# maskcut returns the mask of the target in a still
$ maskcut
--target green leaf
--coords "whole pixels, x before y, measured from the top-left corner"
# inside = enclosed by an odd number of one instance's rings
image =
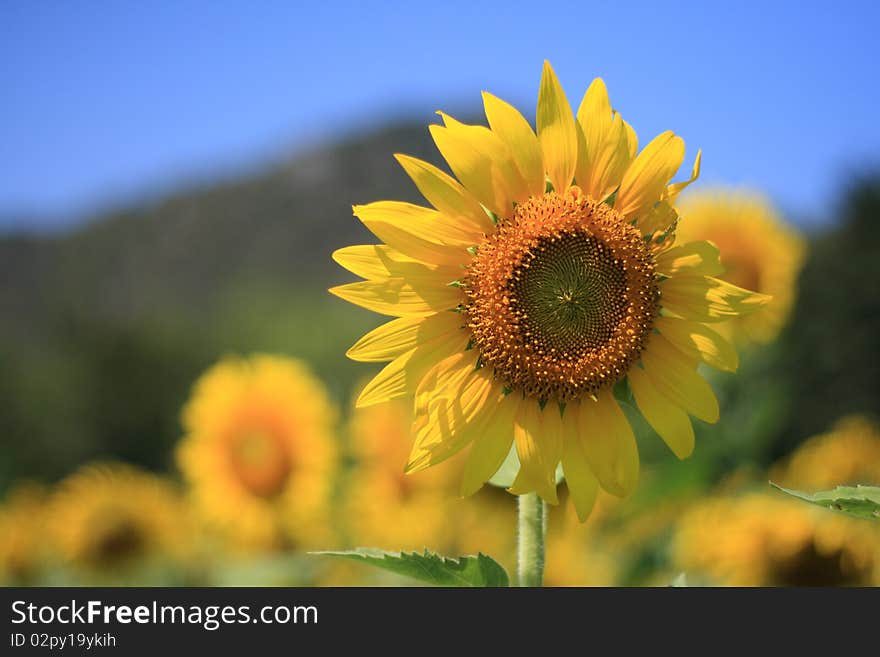
[[[391,552],[370,548],[358,548],[350,551],[318,551],[310,554],[343,558],[364,563],[440,586],[465,587],[509,587],[509,578],[507,572],[499,563],[482,553],[454,558],[444,557],[426,550],[422,554],[415,552]]]
[[[855,486],[839,486],[829,491],[822,491],[811,494],[784,488],[770,481],[770,484],[784,493],[823,507],[845,513],[862,518],[880,520],[880,487],[859,485]]]

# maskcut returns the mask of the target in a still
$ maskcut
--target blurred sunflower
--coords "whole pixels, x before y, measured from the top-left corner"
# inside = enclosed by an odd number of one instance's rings
[[[557,516],[553,514],[549,519],[546,540],[546,554],[544,576],[544,586],[557,587],[584,586],[613,586],[619,570],[619,561],[600,545],[594,523],[586,526],[578,522],[578,518],[567,511]]]
[[[59,483],[52,496],[47,517],[47,531],[51,547],[58,551],[63,560],[76,568],[93,573],[117,573],[158,561],[184,559],[191,546],[187,510],[178,491],[169,481],[126,464],[118,463],[100,463],[85,466]]]
[[[509,572],[516,572],[516,543],[517,511],[512,499],[503,489],[488,485],[469,498],[458,498],[452,501],[447,511],[450,532],[454,538],[454,546],[448,551],[459,554],[475,554],[479,552],[490,555],[508,568]]]
[[[867,586],[880,584],[880,533],[872,523],[846,517],[794,501],[763,494],[750,494],[737,498],[713,498],[700,503],[682,517],[672,546],[673,562],[689,576],[703,574],[716,583],[737,586]]]
[[[7,494],[0,511],[0,583],[15,585],[30,584],[39,573],[45,540],[44,526],[46,505],[48,494],[44,487],[34,483],[20,483]]]
[[[838,421],[829,432],[810,438],[797,449],[794,454],[771,470],[771,480],[784,486],[804,490],[826,490],[842,484],[880,484],[880,429],[874,421],[862,416],[848,416]]]
[[[178,463],[191,488],[196,506],[207,521],[245,547],[272,548],[318,544],[327,538],[330,530],[325,516],[337,459],[333,430],[336,414],[321,383],[298,360],[258,354],[248,359],[227,358],[210,369],[196,382],[193,393],[183,411],[183,423],[186,434],[178,448]]]
[[[775,338],[787,320],[796,295],[797,278],[804,261],[805,241],[794,228],[786,224],[767,199],[753,192],[715,190],[686,195],[678,204],[678,211],[684,219],[676,230],[680,241],[707,240],[719,247],[724,272],[718,277],[735,285],[772,296],[773,303],[750,315],[735,318],[723,327],[725,333],[741,341],[768,342]]]
[[[444,125],[430,125],[431,135],[458,180],[427,163],[401,154],[396,157],[433,208],[388,200],[354,208],[354,213],[384,244],[347,247],[334,252],[334,260],[365,280],[331,289],[341,298],[396,319],[366,334],[347,353],[352,359],[369,362],[391,361],[364,389],[357,402],[360,408],[398,398],[414,398],[414,441],[406,471],[421,471],[472,445],[463,473],[462,494],[472,494],[497,471],[515,441],[520,470],[509,491],[519,494],[535,491],[548,502],[557,502],[555,471],[561,460],[580,518],[590,514],[599,485],[621,497],[634,489],[640,464],[633,432],[611,389],[626,380],[642,414],[681,459],[692,453],[694,436],[689,414],[713,423],[719,416],[714,393],[696,370],[700,361],[724,370],[736,370],[738,357],[729,343],[707,325],[756,310],[768,299],[714,277],[723,271],[717,249],[708,241],[673,246],[678,216],[672,205],[680,191],[699,175],[699,153],[690,180],[669,185],[684,159],[684,142],[670,131],[660,134],[639,153],[635,131],[611,107],[604,83],[599,78],[590,86],[575,117],[551,67],[546,62],[538,96],[537,136],[518,110],[486,92],[483,97],[489,128],[463,124],[441,112]]]
[[[454,537],[453,519],[447,514],[454,494],[451,479],[457,470],[445,466],[413,476],[404,475],[403,467],[411,440],[412,412],[409,405],[397,401],[353,411],[349,431],[353,455],[357,461],[347,482],[343,512],[351,540],[358,545],[375,545],[397,550],[448,549]]]

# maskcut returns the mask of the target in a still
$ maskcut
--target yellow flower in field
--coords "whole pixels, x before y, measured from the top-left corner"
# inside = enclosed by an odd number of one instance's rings
[[[490,555],[504,565],[510,573],[516,572],[516,542],[517,512],[514,500],[501,489],[493,486],[486,486],[470,498],[459,498],[454,501],[448,511],[449,531],[454,534],[454,544],[448,551],[455,554],[475,554],[479,552]]]
[[[102,463],[85,466],[61,482],[53,494],[47,518],[47,530],[51,547],[58,551],[62,558],[75,567],[92,572],[117,572],[158,560],[183,558],[191,545],[187,510],[177,489],[167,480],[126,464],[116,463]]]
[[[450,548],[455,532],[451,530],[452,519],[448,513],[454,494],[450,480],[455,471],[447,466],[408,477],[404,472],[403,467],[411,440],[412,412],[409,405],[397,401],[356,410],[352,415],[349,431],[353,454],[357,460],[348,481],[344,512],[351,540],[354,544],[376,546],[396,550],[421,550],[426,547],[441,551]]]
[[[616,561],[607,550],[600,547],[593,525],[583,525],[577,522],[578,518],[567,512],[559,517],[550,516],[546,540],[546,553],[544,575],[544,586],[557,587],[584,586],[614,586],[618,568]]]
[[[828,490],[838,485],[851,484],[880,484],[880,426],[863,416],[849,416],[838,421],[831,431],[811,438],[798,448],[790,458],[773,468],[770,479],[784,486],[801,490]]]
[[[753,192],[716,190],[705,191],[684,197],[677,206],[683,219],[677,230],[678,240],[709,240],[719,248],[724,272],[719,278],[741,287],[758,291],[773,297],[773,303],[750,315],[736,318],[723,327],[737,338],[765,343],[774,339],[787,320],[796,295],[797,279],[805,256],[805,243],[799,233],[778,215],[768,200]]]
[[[795,501],[764,494],[750,494],[739,498],[715,498],[698,504],[683,516],[673,543],[673,556],[676,566],[691,576],[701,574],[720,584],[739,586],[810,586],[879,585],[880,579],[880,533],[873,523],[836,514]]]
[[[684,142],[670,131],[659,135],[639,153],[635,131],[611,108],[603,81],[592,83],[575,117],[549,63],[545,65],[538,98],[537,135],[516,109],[488,93],[483,96],[489,128],[462,124],[442,113],[444,125],[431,125],[430,132],[458,181],[426,162],[402,155],[396,157],[433,208],[388,200],[354,208],[355,215],[385,244],[348,247],[333,253],[336,261],[365,280],[331,289],[342,299],[397,318],[367,334],[348,351],[349,358],[369,362],[391,361],[364,389],[357,402],[362,407],[399,398],[415,399],[414,444],[406,469],[416,473],[472,445],[463,473],[462,494],[472,494],[499,468],[514,441],[521,466],[510,492],[518,494],[535,491],[548,501],[556,503],[555,471],[561,462],[581,519],[590,513],[599,485],[619,497],[629,494],[636,484],[639,463],[634,434],[611,389],[626,379],[642,414],[680,458],[691,454],[694,438],[689,414],[713,423],[718,417],[717,400],[696,368],[701,361],[728,371],[737,368],[737,356],[730,344],[708,325],[760,308],[767,298],[715,278],[722,270],[717,249],[707,241],[672,246],[678,217],[672,205],[679,192],[698,176],[699,154],[689,181],[668,185],[684,159]]]
[[[0,582],[11,584],[27,584],[38,574],[45,538],[44,527],[47,492],[43,487],[33,483],[23,483],[18,485],[7,494],[0,512]]]
[[[336,414],[321,383],[298,360],[258,354],[248,359],[228,358],[207,371],[196,383],[192,396],[182,414],[186,434],[177,453],[180,468],[190,485],[196,506],[208,522],[249,547],[274,548],[295,545],[315,545],[327,537],[329,529],[325,515],[336,463],[336,448],[332,431]]]

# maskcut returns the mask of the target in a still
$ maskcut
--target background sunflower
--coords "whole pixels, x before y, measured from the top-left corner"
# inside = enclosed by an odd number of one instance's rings
[[[166,479],[123,463],[98,463],[85,466],[59,483],[47,505],[45,525],[46,548],[74,572],[70,574],[94,582],[132,583],[151,571],[164,578],[168,567],[182,568],[193,547],[191,518],[178,488]]]
[[[322,386],[298,360],[258,354],[248,359],[229,358],[215,365],[198,380],[183,413],[184,436],[178,449],[178,461],[196,506],[207,522],[246,546],[285,548],[315,547],[332,537],[332,528],[325,519],[332,490],[337,454],[333,434],[336,413]]]

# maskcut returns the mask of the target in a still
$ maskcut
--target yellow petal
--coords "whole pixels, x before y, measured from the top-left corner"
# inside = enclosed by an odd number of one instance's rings
[[[600,146],[604,143],[613,123],[613,113],[605,83],[601,78],[595,78],[583,97],[577,113],[577,119],[583,128],[588,148],[591,153],[596,152]]]
[[[391,278],[403,278],[411,285],[418,288],[427,285],[438,285],[443,286],[462,277],[461,259],[457,255],[455,264],[442,264],[422,262],[385,244],[376,245],[360,245],[345,247],[334,252],[332,256],[336,262],[353,273],[369,280],[379,281]],[[466,260],[471,259],[463,250]]]
[[[436,167],[419,159],[400,154],[394,155],[408,174],[424,197],[438,210],[447,216],[464,218],[472,225],[473,229],[483,232],[491,232],[494,228],[491,220],[477,200],[457,181]]]
[[[441,462],[452,456],[469,444],[479,433],[477,426],[485,412],[489,401],[501,393],[500,387],[495,385],[489,372],[474,369],[477,355],[472,351],[453,355],[437,364],[425,374],[416,392],[414,429],[415,441],[406,468],[406,473],[414,473]]]
[[[416,348],[397,357],[382,369],[365,387],[356,401],[356,407],[360,408],[407,396],[414,394],[425,375],[437,362],[462,351],[467,344],[468,334],[463,330],[442,335],[420,345]]]
[[[615,203],[615,209],[625,215],[638,217],[646,212],[660,200],[668,182],[680,167],[684,156],[684,141],[668,130],[658,136],[647,145],[627,169],[622,179]]]
[[[714,276],[724,273],[724,268],[721,264],[718,246],[708,241],[695,241],[671,248],[656,256],[657,272],[669,276],[681,272]]]
[[[578,154],[578,139],[572,110],[557,78],[549,63],[545,61],[540,87],[537,109],[537,130],[543,156],[544,167],[556,192],[561,194],[570,186],[576,169]]]
[[[673,345],[684,353],[698,359],[718,369],[733,372],[737,369],[739,364],[737,352],[731,344],[719,334],[703,324],[681,319],[661,316],[657,318],[655,326]]]
[[[605,490],[619,497],[624,497],[632,493],[637,484],[639,469],[638,451],[634,435],[626,417],[611,393],[606,391],[598,393],[598,401],[585,400],[581,402],[578,414],[578,426],[585,454],[591,469]]]
[[[463,330],[464,320],[458,312],[443,312],[426,317],[404,317],[395,319],[380,326],[361,337],[345,354],[353,360],[363,362],[380,362],[392,360],[423,343],[447,333]]]
[[[645,372],[637,367],[633,367],[629,372],[627,377],[637,405],[643,416],[679,459],[684,459],[692,453],[694,446],[694,435],[692,426],[686,412],[658,392]]]
[[[566,482],[579,519],[583,522],[588,518],[594,506],[597,497],[599,485],[598,481],[590,468],[585,449],[585,445],[581,439],[577,419],[578,415],[577,411],[571,412],[575,404],[568,404],[563,420],[563,442],[562,465]],[[588,403],[595,403],[588,399]]]
[[[467,246],[457,245],[441,244],[418,235],[403,225],[379,220],[373,220],[368,223],[364,222],[368,229],[381,240],[396,250],[418,261],[432,265],[443,266],[458,271],[472,259],[467,250]]]
[[[645,212],[637,219],[637,226],[643,235],[650,235],[655,232],[664,232],[670,229],[679,220],[679,216],[676,210],[667,202],[661,201]]]
[[[528,121],[512,106],[487,92],[483,92],[485,113],[491,129],[508,147],[525,182],[527,195],[540,196],[545,191],[545,182],[543,162],[540,144]]]
[[[377,224],[391,224],[399,230],[408,233],[421,241],[463,249],[480,242],[483,235],[471,225],[451,218],[435,210],[404,202],[390,201],[382,201],[353,207],[353,211],[366,227],[388,244],[404,253],[408,252],[386,239],[372,227]],[[417,259],[425,260],[417,256],[411,256]]]
[[[546,501],[553,504],[558,504],[555,475],[556,469],[561,457],[562,447],[561,420],[558,406],[554,403],[548,403],[543,412],[536,400],[527,399],[520,406],[514,425],[514,438],[520,463],[520,469],[509,491],[518,495],[534,491]]]
[[[412,286],[406,279],[394,278],[380,281],[364,281],[337,286],[328,290],[333,294],[345,300],[378,313],[395,317],[418,316],[427,316],[438,312],[455,308],[465,300],[459,287],[441,284]]]
[[[332,257],[336,262],[349,271],[363,278],[373,280],[387,279],[393,276],[389,266],[395,262],[415,262],[415,260],[386,245],[358,245],[341,248],[333,252]]]
[[[446,357],[437,359],[434,364],[424,375],[415,392],[414,411],[417,421],[430,412],[432,405],[436,406],[439,399],[456,398],[466,378],[476,370],[476,363],[479,353],[475,350],[461,350]]]
[[[653,334],[646,348],[640,356],[645,369],[655,388],[674,403],[687,411],[692,415],[710,423],[716,423],[719,418],[719,408],[717,400],[710,386],[695,369],[696,362],[680,352],[660,334]]]
[[[461,493],[464,497],[474,493],[498,471],[509,452],[513,441],[513,426],[521,401],[520,396],[514,393],[506,395],[502,394],[500,398],[487,401],[486,409],[475,424],[475,439],[465,465],[462,479]]]
[[[612,111],[604,82],[598,77],[588,89],[578,110],[577,117],[583,138],[579,143],[580,147],[577,167],[575,175],[579,186],[592,197],[601,200],[605,198],[618,186],[630,160],[627,130],[621,117]]]
[[[635,158],[638,150],[638,139],[637,134],[630,124],[624,121],[624,126],[626,130],[629,159],[631,161]]]
[[[430,131],[438,148],[457,177],[472,194],[499,217],[510,217],[514,201],[521,202],[528,197],[526,186],[510,151],[501,139],[485,126],[466,125],[441,112],[445,126],[430,126]]]
[[[701,150],[698,150],[692,170],[691,177],[686,181],[669,185],[666,192],[666,198],[669,203],[674,203],[680,192],[692,183],[699,177],[701,166]]]
[[[768,296],[749,291],[713,277],[696,275],[677,275],[660,282],[661,296],[661,303],[664,308],[686,319],[704,322],[724,321],[729,318],[750,313],[759,309],[772,298]]]

